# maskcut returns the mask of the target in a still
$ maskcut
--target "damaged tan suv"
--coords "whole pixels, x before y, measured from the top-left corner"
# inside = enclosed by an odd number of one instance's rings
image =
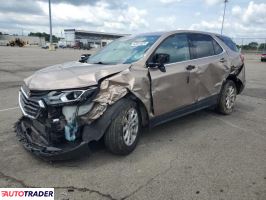
[[[153,127],[171,120],[205,108],[214,107],[222,114],[228,114],[232,113],[236,97],[243,89],[245,84],[245,71],[243,58],[230,38],[220,35],[205,32],[187,31],[173,31],[141,34],[121,38],[111,43],[93,55],[82,59],[82,63],[77,61],[53,66],[38,71],[26,79],[19,93],[19,103],[23,116],[16,125],[17,136],[26,149],[43,158],[53,160],[72,158],[79,155],[88,148],[90,142],[103,139],[108,150],[115,154],[126,155],[135,150],[142,127]]]

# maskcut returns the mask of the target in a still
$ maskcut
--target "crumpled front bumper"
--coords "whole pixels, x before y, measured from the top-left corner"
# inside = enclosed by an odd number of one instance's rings
[[[66,144],[63,146],[53,146],[40,144],[33,142],[32,137],[32,131],[38,132],[37,131],[34,127],[33,129],[32,125],[28,122],[30,121],[23,117],[16,123],[15,127],[18,139],[23,145],[25,149],[31,152],[37,156],[45,160],[53,161],[60,160],[67,160],[79,157],[85,153],[88,153],[89,148],[88,147],[88,142],[84,141],[79,142],[70,144]]]

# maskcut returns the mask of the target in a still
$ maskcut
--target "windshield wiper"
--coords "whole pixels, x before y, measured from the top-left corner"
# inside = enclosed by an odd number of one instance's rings
[[[92,64],[96,64],[107,65],[111,65],[113,63],[109,63],[98,61],[100,62],[95,62]]]
[[[92,63],[95,64],[102,64],[102,65],[107,64],[100,61],[98,62]]]

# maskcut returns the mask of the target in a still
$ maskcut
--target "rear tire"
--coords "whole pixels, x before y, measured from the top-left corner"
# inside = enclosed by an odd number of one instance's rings
[[[130,100],[126,99],[122,99],[124,102],[121,107],[118,114],[115,119],[111,122],[110,126],[105,134],[104,139],[105,144],[108,150],[113,153],[115,154],[122,155],[127,155],[132,152],[135,148],[137,144],[139,138],[141,125],[140,120],[140,116],[138,111],[136,107],[136,103]]]
[[[237,93],[237,89],[235,83],[231,80],[227,80],[225,84],[224,84],[220,93],[219,99],[218,100],[217,111],[223,114],[228,115],[232,113],[235,103]]]

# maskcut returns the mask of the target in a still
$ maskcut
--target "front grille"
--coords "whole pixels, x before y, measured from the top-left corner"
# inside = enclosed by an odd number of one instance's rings
[[[19,94],[19,104],[22,111],[24,115],[29,117],[32,118],[36,119],[39,115],[41,110],[41,108],[38,102],[41,99],[39,98],[35,98],[27,96],[27,95],[23,89],[24,88],[22,88]]]
[[[30,93],[30,97],[42,97],[47,94],[49,93],[46,91],[37,91],[31,90]]]

